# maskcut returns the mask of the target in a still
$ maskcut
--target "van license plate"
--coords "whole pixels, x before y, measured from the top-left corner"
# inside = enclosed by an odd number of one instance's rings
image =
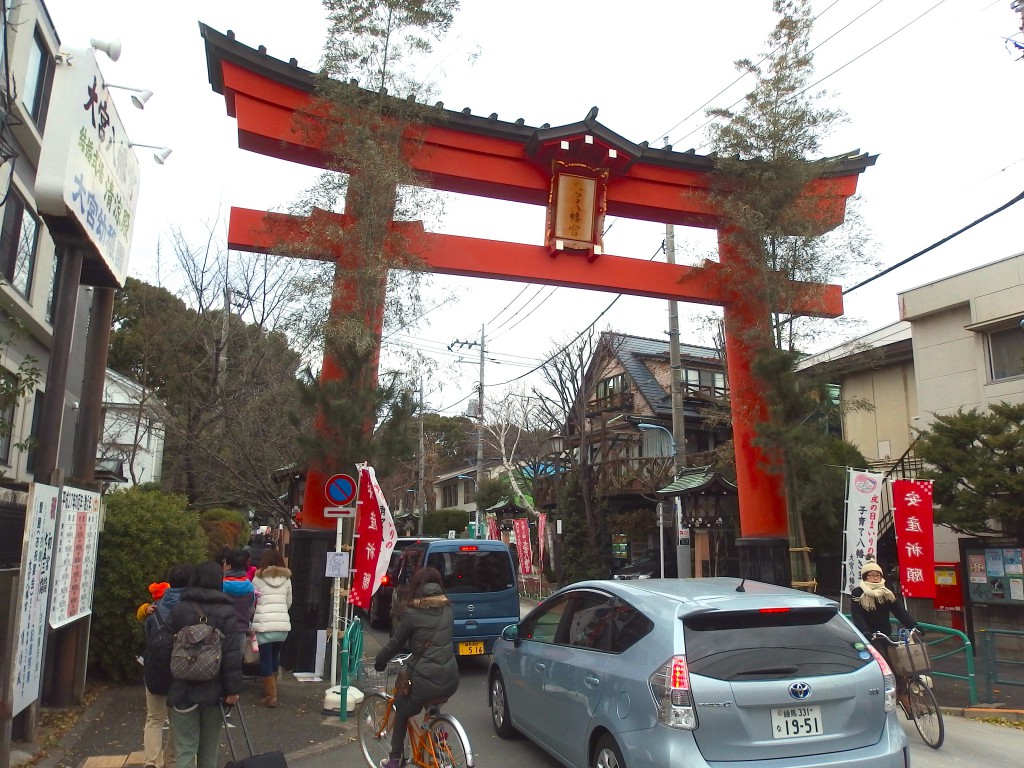
[[[792,707],[776,708],[771,711],[773,739],[782,739],[799,738],[820,735],[824,732],[819,706],[794,706]]]
[[[484,642],[460,642],[458,645],[458,655],[484,655]]]

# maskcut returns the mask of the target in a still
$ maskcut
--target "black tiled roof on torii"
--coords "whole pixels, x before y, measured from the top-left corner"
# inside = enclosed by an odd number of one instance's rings
[[[714,164],[714,155],[698,155],[692,150],[677,152],[670,147],[652,148],[645,142],[637,144],[626,139],[595,120],[599,109],[593,106],[582,121],[568,125],[553,127],[546,123],[538,127],[527,126],[522,118],[512,122],[498,120],[497,112],[486,117],[472,114],[470,107],[457,111],[444,108],[443,102],[437,102],[437,124],[473,133],[517,142],[524,145],[524,152],[531,157],[543,147],[561,139],[568,139],[585,134],[592,135],[603,144],[618,151],[623,162],[619,167],[620,171],[637,162],[685,170],[712,171]],[[314,93],[319,75],[299,67],[294,57],[287,62],[271,57],[264,46],[255,49],[238,42],[231,30],[224,34],[200,22],[200,32],[205,41],[209,80],[214,92],[224,95],[221,61],[230,61],[302,92]],[[845,176],[862,172],[875,163],[877,157],[856,151],[831,158],[825,176]]]

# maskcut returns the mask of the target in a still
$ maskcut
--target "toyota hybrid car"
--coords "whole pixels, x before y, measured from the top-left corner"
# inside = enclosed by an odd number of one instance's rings
[[[585,581],[566,587],[542,602],[521,621],[506,628],[494,646],[489,671],[488,699],[495,731],[506,739],[519,731],[570,768],[662,768],[666,766],[752,768],[822,767],[907,768],[909,757],[906,735],[896,716],[895,679],[887,664],[830,599],[782,587],[732,578]]]

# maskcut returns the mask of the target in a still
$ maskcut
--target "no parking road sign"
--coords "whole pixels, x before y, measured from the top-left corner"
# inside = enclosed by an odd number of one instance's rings
[[[325,484],[324,491],[328,505],[324,509],[324,517],[347,517],[355,514],[355,506],[351,504],[356,498],[357,484],[352,476],[345,474],[335,474],[329,478]]]

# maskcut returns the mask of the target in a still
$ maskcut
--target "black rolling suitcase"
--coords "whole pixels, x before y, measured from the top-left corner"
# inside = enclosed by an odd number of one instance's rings
[[[276,751],[254,754],[253,748],[240,705],[236,704],[234,708],[239,720],[249,756],[239,759],[234,748],[227,722],[227,712],[222,705],[222,718],[224,722],[224,731],[232,759],[226,764],[225,768],[287,768],[287,763],[283,752]]]

